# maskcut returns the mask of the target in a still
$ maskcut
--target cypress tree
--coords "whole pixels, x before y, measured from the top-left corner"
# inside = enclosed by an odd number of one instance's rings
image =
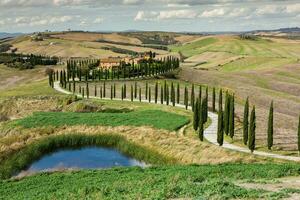
[[[166,86],[166,92],[165,90],[166,98],[166,105],[169,105],[169,88],[167,84]]]
[[[230,118],[229,123],[229,134],[232,139],[233,139],[234,135],[234,130],[235,126],[234,121],[235,123],[234,119],[235,109],[235,99],[234,95],[233,95],[230,100],[230,109],[229,120]]]
[[[148,82],[146,82],[145,95],[146,101],[148,98]]]
[[[160,96],[160,100],[162,105],[164,102],[164,98],[163,85],[161,85]]]
[[[151,103],[151,87],[149,87],[149,93],[148,100],[149,98],[149,103]]]
[[[134,91],[134,97],[136,100],[137,96],[137,82],[135,82]]]
[[[180,86],[178,82],[177,85],[177,104],[180,104]]]
[[[82,89],[82,96],[83,100],[85,96],[85,91],[83,87]]]
[[[218,126],[217,141],[220,146],[224,145],[223,144],[224,138],[223,121],[223,111],[221,110],[219,110],[218,115]]]
[[[106,98],[106,82],[104,82],[103,85],[103,97]]]
[[[158,96],[158,84],[156,81],[155,86],[155,104],[157,104]]]
[[[115,99],[116,97],[116,84],[114,84],[114,89],[113,87],[114,92],[113,90],[114,95],[113,95]]]
[[[193,115],[193,127],[195,131],[197,131],[199,126],[199,100],[197,99],[196,101],[194,110]]]
[[[94,96],[97,97],[97,88],[95,84],[94,91]]]
[[[223,119],[224,117],[224,131],[227,136],[229,133],[229,129],[230,117],[231,101],[231,95],[228,94],[228,91],[226,91],[225,100],[224,111],[223,115],[224,113]]]
[[[207,104],[208,106],[207,101],[208,101],[207,97],[205,97],[202,102],[202,110],[203,122],[206,123],[208,119],[208,109]]]
[[[203,112],[202,109],[202,104],[200,99],[199,101],[198,108],[199,112],[198,110],[199,114],[199,125],[198,129],[199,133],[199,137],[200,141],[203,141],[204,139],[204,124],[202,112]]]
[[[139,100],[141,103],[142,99],[142,95],[141,97],[142,90],[140,86],[139,91]]]
[[[215,87],[213,88],[212,99],[212,111],[215,112],[216,111],[215,106],[215,102],[216,96]]]
[[[218,108],[219,112],[221,110],[223,110],[222,107],[222,89],[220,89],[219,94],[219,110]]]
[[[86,93],[88,99],[89,97],[89,85],[87,81],[86,86]]]
[[[111,83],[111,89],[110,87],[111,93],[111,97],[110,95],[112,101],[114,95],[113,92],[113,85]]]
[[[133,101],[134,95],[134,90],[133,92],[134,88],[133,90],[133,85],[131,85],[131,101]]]
[[[73,95],[76,91],[76,83],[77,82],[73,81]]]
[[[199,89],[198,97],[201,102],[202,100],[202,86],[200,84]]]
[[[253,108],[251,112],[250,119],[249,133],[248,148],[251,150],[252,154],[255,149],[255,137],[256,131],[255,133],[256,125],[256,119],[255,110],[255,106],[253,106]]]
[[[194,111],[195,96],[194,85],[194,84],[192,84],[191,93],[191,101],[190,99],[192,110]]]
[[[184,100],[184,102],[186,110],[188,109],[188,90],[186,86],[185,87]]]
[[[126,84],[125,82],[123,89],[123,98],[126,99],[127,97],[127,91]]]
[[[245,145],[247,145],[248,139],[249,122],[249,101],[248,97],[247,97],[244,109],[243,127],[243,141]]]
[[[269,115],[268,123],[268,127],[267,134],[268,132],[267,143],[268,148],[270,151],[273,145],[273,108],[274,110],[273,105],[273,101],[272,101],[270,106]]]
[[[102,86],[100,84],[99,93],[101,100],[103,96],[102,93]]]
[[[172,104],[174,107],[176,102],[175,97],[175,89],[172,81],[171,92],[171,98]]]

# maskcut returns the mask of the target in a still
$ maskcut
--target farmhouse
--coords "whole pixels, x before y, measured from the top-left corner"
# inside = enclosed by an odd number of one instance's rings
[[[107,69],[109,69],[113,67],[120,66],[120,63],[124,62],[124,58],[118,57],[108,57],[110,58],[105,58],[100,60],[99,67]]]

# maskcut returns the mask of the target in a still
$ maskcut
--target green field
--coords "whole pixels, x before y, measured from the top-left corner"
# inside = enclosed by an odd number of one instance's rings
[[[12,124],[26,128],[49,126],[59,127],[60,126],[69,126],[80,125],[97,126],[95,125],[104,126],[149,126],[160,129],[173,130],[177,130],[181,127],[189,122],[189,120],[187,117],[161,111],[157,110],[146,110],[142,111],[134,111],[126,113],[83,113],[61,112],[42,112],[34,113],[33,115],[16,121]]]
[[[15,180],[1,181],[0,188],[1,198],[6,199],[177,199],[181,198],[186,199],[279,199],[293,193],[300,193],[300,189],[286,188],[278,189],[275,191],[266,191],[262,184],[261,189],[252,189],[241,187],[238,183],[260,181],[261,183],[276,182],[276,178],[295,175],[299,175],[299,165],[287,164],[226,164],[221,165],[184,166],[152,167],[144,169],[138,168],[117,168],[106,170],[89,170],[74,172],[66,172],[50,174],[46,173],[24,178],[19,181]]]

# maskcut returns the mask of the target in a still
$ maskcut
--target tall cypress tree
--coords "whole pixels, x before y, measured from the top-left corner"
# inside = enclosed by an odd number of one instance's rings
[[[185,87],[184,100],[184,102],[186,110],[188,109],[188,90],[186,86]]]
[[[139,91],[139,100],[141,103],[142,99],[142,94],[141,96],[142,90],[140,86]]]
[[[137,82],[135,82],[134,89],[134,97],[136,100],[137,96]]]
[[[202,100],[202,86],[200,84],[199,89],[198,97],[201,102]]]
[[[176,102],[175,97],[175,89],[172,81],[171,92],[171,98],[172,104],[174,107]]]
[[[234,122],[235,106],[235,100],[234,95],[233,95],[230,100],[230,107],[229,122],[229,134],[232,139],[233,139],[234,135],[235,123],[234,125],[235,120]]]
[[[106,82],[104,82],[103,85],[103,97],[106,98]]]
[[[231,100],[231,95],[228,94],[228,91],[226,91],[225,100],[224,110],[223,114],[224,126],[224,131],[227,136],[229,134],[229,130],[230,116]]]
[[[163,85],[161,85],[160,96],[161,94],[160,99],[162,105],[164,102],[164,96]]]
[[[204,124],[202,112],[203,112],[202,109],[202,104],[200,99],[199,101],[198,108],[199,112],[198,110],[199,116],[199,125],[198,129],[199,137],[200,141],[203,141],[204,139]]]
[[[215,112],[216,111],[215,106],[216,96],[215,87],[213,87],[212,100],[212,111]]]
[[[180,102],[180,86],[178,82],[177,84],[177,104],[181,103]]]
[[[217,141],[220,146],[222,146],[224,141],[224,137],[223,122],[223,111],[221,110],[219,110],[218,115],[218,128],[217,137]]]
[[[113,94],[114,96],[113,91],[113,85],[111,83],[111,87],[110,90],[111,96],[110,97],[112,101],[113,98]]]
[[[151,87],[149,87],[149,93],[148,100],[149,98],[149,103],[151,103]]]
[[[123,102],[124,96],[124,86],[122,84],[121,91],[121,99]]]
[[[243,141],[246,146],[248,142],[248,138],[249,122],[249,98],[247,97],[244,109],[243,127]]]
[[[273,105],[273,101],[272,101],[270,106],[269,115],[268,123],[268,127],[267,134],[268,132],[267,143],[268,148],[270,151],[273,145],[273,108],[274,110]]]
[[[193,114],[193,127],[195,131],[197,131],[199,126],[199,99],[196,100],[194,111]]]
[[[256,119],[255,110],[255,106],[253,106],[253,108],[251,112],[250,119],[249,133],[248,148],[251,150],[252,154],[255,149],[255,137],[256,131],[255,133],[256,129]]]
[[[114,95],[113,95],[115,99],[116,97],[116,84],[114,84],[114,89],[113,87],[114,92],[113,90]]]
[[[195,97],[194,84],[192,84],[191,93],[191,100],[190,101],[193,112],[194,111]]]
[[[97,86],[95,84],[94,89],[94,96],[97,97]]]
[[[148,82],[146,82],[145,95],[146,101],[148,98]]]
[[[155,85],[155,102],[157,105],[158,95],[158,82],[156,82]]]
[[[86,83],[86,93],[88,99],[89,97],[89,85],[87,81]]]
[[[209,98],[205,97],[202,102],[202,108],[203,122],[206,123],[208,119],[208,109],[207,105],[209,105],[207,103],[208,99]]]
[[[125,82],[123,89],[123,98],[126,99],[127,97],[127,91],[126,84]]]

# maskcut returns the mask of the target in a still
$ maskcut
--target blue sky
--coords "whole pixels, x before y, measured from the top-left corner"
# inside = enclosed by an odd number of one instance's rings
[[[29,32],[49,30],[53,31],[70,29],[75,30],[100,31],[148,30],[169,31],[191,31],[195,32],[212,31],[240,31],[262,29],[273,29],[285,27],[293,27],[300,26],[300,0],[0,0],[0,32]]]

